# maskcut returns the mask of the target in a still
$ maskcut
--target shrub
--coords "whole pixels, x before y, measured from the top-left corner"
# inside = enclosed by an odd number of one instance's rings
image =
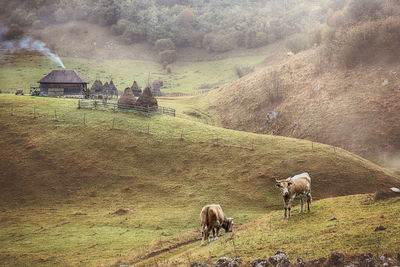
[[[295,54],[300,52],[309,48],[309,39],[307,35],[305,34],[295,34],[288,38],[286,42],[286,46],[289,50]]]
[[[284,87],[282,79],[281,79],[278,71],[274,70],[268,74],[267,80],[269,84],[268,93],[267,91],[269,101],[272,103],[282,101],[284,96]]]
[[[245,66],[235,65],[235,68],[234,66],[235,71],[239,78],[240,78],[250,73],[254,72],[255,68],[254,66]]]
[[[121,20],[117,20],[119,21],[111,27],[111,32],[115,35],[122,35],[127,29],[130,25],[131,24],[128,20],[122,19]]]
[[[159,53],[160,61],[160,63],[161,61],[164,65],[165,63],[170,64],[176,61],[177,57],[177,55],[176,50],[165,50]]]
[[[384,1],[376,0],[352,0],[349,5],[348,8],[347,13],[351,20],[357,23],[358,22],[368,20],[373,20],[378,18],[378,14],[382,9],[382,2]]]
[[[121,38],[122,38],[123,41],[128,44],[131,44],[145,40],[145,35],[143,30],[139,28],[134,24],[133,23],[129,23],[129,24],[126,28]]]
[[[214,35],[208,34],[203,37],[202,47],[208,51],[211,52],[224,52],[232,50],[235,46],[234,47],[235,42],[233,36],[231,35]]]
[[[23,35],[23,31],[21,27],[19,25],[15,24],[11,24],[7,32],[1,37],[5,40],[9,40],[18,39],[22,37]]]
[[[186,28],[191,28],[194,22],[194,14],[190,9],[186,8],[187,9],[182,10],[177,17],[177,21],[176,21],[178,26]]]
[[[155,47],[158,52],[164,51],[167,50],[175,50],[175,46],[171,39],[167,38],[169,39],[158,39],[155,43]]]

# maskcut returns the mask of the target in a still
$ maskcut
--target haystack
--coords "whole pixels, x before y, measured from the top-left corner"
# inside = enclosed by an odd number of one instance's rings
[[[152,90],[153,95],[157,96],[161,96],[161,92],[160,90],[163,85],[163,81],[158,79],[156,80],[152,83],[151,91]]]
[[[112,80],[111,80],[109,84],[108,90],[110,90],[106,93],[109,95],[117,95],[117,91],[118,91]]]
[[[147,86],[143,91],[143,92],[140,96],[136,102],[136,106],[145,107],[158,107],[158,103],[156,98],[154,97],[152,92],[149,86]]]
[[[131,89],[133,92],[134,96],[139,97],[141,95],[142,91],[138,85],[136,81],[134,81],[131,87]]]
[[[118,108],[121,109],[130,109],[134,107],[136,102],[137,102],[135,97],[132,92],[131,88],[127,87],[124,91],[123,95],[119,98],[118,103]]]
[[[101,81],[99,80],[95,80],[91,88],[91,93],[93,93],[97,94],[102,93],[103,87],[103,85]]]
[[[108,82],[105,82],[103,85],[102,89],[102,93],[105,94],[107,93],[109,89],[109,85]]]

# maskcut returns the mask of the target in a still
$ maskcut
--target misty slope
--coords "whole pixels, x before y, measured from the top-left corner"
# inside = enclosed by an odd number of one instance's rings
[[[315,49],[298,55],[274,68],[267,68],[227,85],[207,95],[205,100],[211,102],[210,107],[216,109],[224,126],[229,128],[264,133],[275,134],[310,140],[335,145],[364,155],[375,154],[382,151],[393,152],[400,149],[400,123],[398,116],[400,109],[400,82],[398,74],[400,70],[398,64],[376,64],[365,66],[358,66],[350,70],[333,69],[322,74],[318,74],[314,67],[312,59],[318,56]],[[266,117],[271,110],[276,110],[280,113],[275,121],[268,123]]]
[[[25,35],[31,35],[44,42],[60,55],[65,56],[86,58],[90,58],[98,60],[107,59],[136,59],[157,61],[157,53],[149,46],[145,44],[135,44],[127,45],[113,35],[109,29],[98,25],[83,21],[72,21],[70,22],[50,25],[44,28],[36,29],[30,29]]]

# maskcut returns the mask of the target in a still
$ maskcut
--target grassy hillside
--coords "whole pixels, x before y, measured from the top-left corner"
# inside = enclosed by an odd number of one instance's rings
[[[176,250],[172,250],[157,257],[141,262],[138,266],[150,265],[156,262],[170,266],[187,265],[191,262],[197,262],[202,261],[211,264],[221,257],[228,256],[232,258],[241,257],[244,262],[250,262],[256,259],[267,259],[278,251],[283,251],[288,254],[292,263],[299,257],[308,260],[323,258],[334,252],[339,252],[351,255],[362,253],[371,253],[375,256],[380,256],[386,253],[393,255],[397,255],[400,244],[400,225],[397,215],[400,210],[400,198],[391,199],[381,202],[373,202],[370,195],[356,195],[322,200],[312,203],[312,213],[296,214],[289,220],[283,220],[281,211],[274,211],[242,225],[237,226],[233,234],[228,234],[206,246],[202,248],[198,242]],[[386,231],[374,231],[379,224],[388,227]],[[334,216],[337,220],[329,221]]]
[[[284,178],[297,172],[308,171],[313,179],[314,200],[333,196],[373,192],[378,188],[397,184],[399,180],[377,166],[348,152],[325,145],[287,138],[258,135],[218,128],[180,118],[161,116],[146,117],[138,115],[76,109],[77,100],[3,95],[0,99],[0,179],[0,260],[4,266],[27,265],[84,265],[89,266],[114,263],[117,259],[138,258],[152,251],[168,247],[181,242],[195,240],[198,236],[198,215],[202,206],[208,203],[220,203],[228,215],[233,216],[238,223],[244,223],[272,210],[281,210],[281,199],[274,185],[273,178]],[[110,128],[115,117],[114,129]]]
[[[384,2],[377,0],[336,1],[336,9],[329,12],[324,25],[317,31],[312,39],[313,49],[296,55],[287,61],[265,69],[222,87],[219,91],[215,91],[209,94],[204,101],[208,101],[210,107],[215,108],[221,120],[223,126],[235,129],[294,137],[335,145],[370,158],[378,158],[383,154],[395,154],[400,150],[400,123],[397,118],[400,108],[399,100],[400,94],[399,68],[397,62],[399,58],[398,47],[400,43],[400,36],[396,30],[400,24],[400,5],[398,1]],[[279,113],[277,119],[268,123],[266,117],[273,110]]]
[[[223,126],[234,129],[281,135],[310,140],[335,145],[366,156],[376,156],[383,152],[394,152],[400,149],[400,123],[397,119],[397,115],[400,111],[399,96],[400,81],[398,77],[399,69],[398,65],[392,64],[377,64],[366,66],[358,66],[349,70],[333,69],[321,74],[314,64],[317,50],[311,50],[300,54],[277,66],[263,69],[234,82],[228,84],[206,95],[202,101],[215,110],[221,120]],[[273,109],[280,112],[276,120],[268,123],[266,117]]]
[[[237,57],[215,61],[193,62],[178,62],[174,64],[172,74],[168,75],[159,63],[153,61],[137,60],[92,60],[80,58],[62,58],[67,69],[75,69],[86,78],[89,83],[89,88],[95,79],[100,79],[104,82],[112,79],[119,90],[122,91],[128,86],[130,87],[135,79],[141,87],[143,87],[157,79],[162,79],[166,88],[161,91],[165,93],[172,93],[177,92],[189,94],[194,94],[205,89],[211,89],[216,86],[238,79],[234,69],[236,65],[248,65],[253,66],[263,61],[265,54],[255,56],[249,56]],[[0,90],[13,92],[17,89],[23,89],[28,93],[30,86],[38,86],[37,81],[53,69],[60,69],[57,65],[53,63],[45,57],[40,56],[6,55],[0,56]]]

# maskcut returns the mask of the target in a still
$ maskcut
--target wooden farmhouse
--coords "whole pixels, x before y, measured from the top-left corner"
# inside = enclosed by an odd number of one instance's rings
[[[85,97],[87,89],[87,83],[83,77],[79,75],[76,71],[72,70],[53,70],[40,80],[38,81],[40,90],[40,95],[44,96],[57,97],[72,97],[81,98]]]

